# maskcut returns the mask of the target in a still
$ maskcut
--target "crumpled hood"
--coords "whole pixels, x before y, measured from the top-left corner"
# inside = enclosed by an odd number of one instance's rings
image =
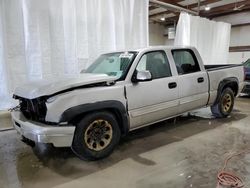
[[[58,92],[72,88],[86,85],[91,84],[105,82],[112,82],[116,80],[117,78],[112,76],[108,76],[104,74],[92,74],[84,73],[86,74],[81,74],[76,77],[62,78],[56,78],[48,80],[45,80],[30,82],[15,89],[14,94],[16,96],[22,97],[28,99],[33,99],[41,96],[45,96],[54,94]]]

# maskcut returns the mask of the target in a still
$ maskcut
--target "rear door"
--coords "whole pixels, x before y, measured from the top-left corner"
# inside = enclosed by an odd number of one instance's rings
[[[178,77],[178,82],[180,86],[179,89],[179,96],[180,100],[179,113],[181,113],[201,107],[205,106],[207,104],[209,93],[209,87],[208,89],[209,82],[207,73],[204,69],[199,63],[194,52],[190,49],[174,49],[176,50],[172,50],[172,54],[177,70],[179,76]]]
[[[137,65],[136,70],[149,70],[152,76],[152,80],[150,81],[134,83],[129,83],[126,87],[128,102],[128,110],[130,118],[130,127],[131,129],[158,121],[174,115],[178,112],[178,92],[179,88],[177,82],[177,77],[175,76],[173,77],[167,56],[165,51],[155,51],[151,52],[148,52],[142,55]]]

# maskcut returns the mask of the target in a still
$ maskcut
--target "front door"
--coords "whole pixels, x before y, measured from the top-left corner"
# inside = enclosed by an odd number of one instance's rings
[[[155,122],[166,118],[172,116],[176,114],[178,110],[178,91],[179,89],[177,81],[177,77],[173,77],[170,68],[168,59],[164,51],[155,51],[146,53],[142,56],[138,64],[136,69],[137,71],[146,70],[150,71],[152,76],[152,80],[150,81],[134,83],[131,83],[126,86],[128,102],[128,110],[130,118],[130,128],[132,129]]]

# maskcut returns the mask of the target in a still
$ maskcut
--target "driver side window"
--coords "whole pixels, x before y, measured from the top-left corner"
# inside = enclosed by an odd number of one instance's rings
[[[153,52],[145,53],[141,58],[137,66],[136,70],[139,71],[148,71],[151,73],[152,77],[152,79],[156,79],[161,78],[168,77],[172,76],[168,60],[166,55],[164,51],[157,51]]]

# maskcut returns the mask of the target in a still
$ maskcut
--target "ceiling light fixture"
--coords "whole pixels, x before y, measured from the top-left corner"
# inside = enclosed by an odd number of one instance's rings
[[[161,21],[165,21],[165,17],[161,17],[160,19]]]
[[[211,8],[212,7],[206,6],[205,9],[205,11],[209,11]]]

